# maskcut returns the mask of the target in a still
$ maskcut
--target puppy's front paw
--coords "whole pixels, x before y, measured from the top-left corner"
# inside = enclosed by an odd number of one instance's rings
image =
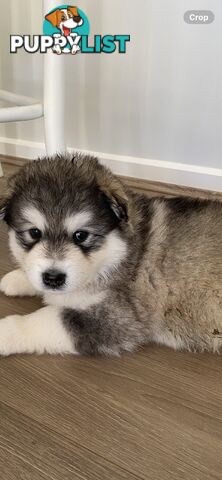
[[[73,45],[71,51],[71,52],[74,56],[76,54],[80,51],[80,47],[77,45]]]
[[[21,324],[22,316],[18,315],[13,315],[0,319],[0,356],[7,356],[13,353],[19,353],[20,342],[19,337],[19,328]]]
[[[55,54],[60,55],[62,54],[62,50],[60,46],[61,45],[55,45],[52,49],[53,53],[57,53]]]
[[[0,291],[2,291],[5,295],[10,296],[33,296],[37,293],[29,282],[24,272],[20,269],[17,269],[11,272],[10,272],[3,277],[0,283]]]

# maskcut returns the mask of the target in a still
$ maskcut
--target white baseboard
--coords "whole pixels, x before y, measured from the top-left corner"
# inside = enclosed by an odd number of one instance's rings
[[[0,154],[17,157],[19,158],[32,159],[45,155],[45,147],[43,143],[35,142],[30,141],[21,139],[22,140],[12,138],[4,137],[0,137]]]
[[[126,156],[96,152],[91,152],[84,150],[84,153],[92,154],[99,157],[101,161],[109,167],[116,173],[120,175],[137,178],[145,180],[155,181],[190,187],[222,192],[222,169],[202,166],[185,164],[137,157]],[[23,158],[32,159],[45,156],[45,147],[43,143],[33,142],[25,140],[19,140],[11,138],[0,137],[0,153],[3,154]],[[75,150],[73,146],[67,150],[71,151]]]

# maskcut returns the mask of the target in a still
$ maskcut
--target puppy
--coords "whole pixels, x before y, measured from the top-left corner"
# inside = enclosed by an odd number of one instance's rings
[[[61,9],[57,9],[50,13],[45,16],[45,19],[51,23],[52,25],[60,30],[62,36],[68,37],[71,33],[73,28],[74,29],[83,25],[83,20],[79,13],[77,7],[68,6],[67,8]],[[56,45],[53,50],[55,53],[59,54],[63,53],[60,45]],[[72,54],[76,54],[81,48],[77,45],[73,45],[71,51]],[[60,36],[59,34],[55,34],[55,36]]]
[[[144,345],[152,342],[190,351],[219,351],[221,347],[222,313],[222,206],[219,202],[191,200],[185,198],[153,199],[129,191],[120,180],[94,158],[77,154],[71,157],[58,156],[30,162],[11,180],[8,196],[0,201],[0,216],[8,224],[10,248],[18,264],[18,268],[4,276],[0,285],[1,291],[10,296],[41,295],[46,306],[31,314],[23,316],[15,315],[0,320],[0,354],[28,353],[93,354],[118,355],[124,352],[131,352]]]

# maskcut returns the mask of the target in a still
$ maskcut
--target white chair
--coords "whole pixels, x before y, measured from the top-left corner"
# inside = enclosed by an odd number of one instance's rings
[[[0,90],[0,100],[12,104],[12,106],[0,108],[0,123],[30,120],[41,117],[44,119],[44,125],[46,152],[49,156],[60,151],[65,151],[66,147],[65,140],[65,120],[64,115],[65,111],[64,84],[64,55],[57,55],[51,52],[47,52],[44,56],[44,88],[43,103],[29,97],[19,95],[4,90]],[[57,6],[61,4],[61,0],[43,0],[43,20],[45,14]],[[1,174],[1,164],[0,166],[0,176]]]

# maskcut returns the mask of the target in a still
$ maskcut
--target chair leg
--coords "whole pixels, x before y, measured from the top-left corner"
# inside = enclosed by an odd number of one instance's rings
[[[48,155],[52,155],[58,152],[63,152],[66,150],[65,135],[65,100],[64,77],[64,60],[63,55],[58,56],[51,52],[45,53],[44,68],[44,125],[45,135],[46,151]]]
[[[66,149],[65,134],[65,94],[64,81],[65,75],[64,68],[65,70],[64,59],[65,55],[57,55],[51,52],[49,52],[44,55],[44,98],[43,102],[44,112],[44,126],[46,150],[47,155],[52,155],[58,152],[64,152]],[[54,0],[44,0],[44,14],[46,14],[53,8],[57,6],[58,2]]]

